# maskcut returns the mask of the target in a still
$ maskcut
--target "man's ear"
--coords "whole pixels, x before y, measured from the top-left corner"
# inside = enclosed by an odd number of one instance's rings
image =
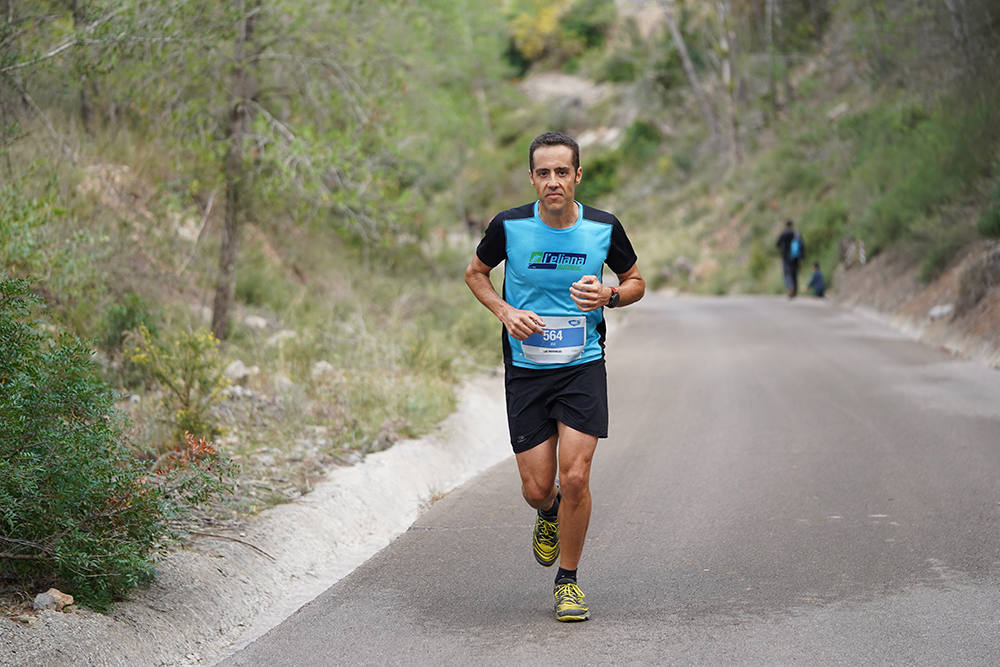
[[[575,183],[578,184],[580,183],[582,176],[582,167],[578,167],[576,173]]]

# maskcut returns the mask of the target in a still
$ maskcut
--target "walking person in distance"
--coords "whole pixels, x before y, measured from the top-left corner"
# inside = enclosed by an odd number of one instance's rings
[[[576,202],[573,194],[583,175],[577,142],[563,133],[549,132],[536,137],[529,146],[529,179],[538,200],[498,213],[489,224],[464,276],[475,297],[501,321],[507,413],[510,437],[520,475],[522,496],[536,512],[532,541],[534,560],[546,567],[559,561],[554,588],[556,618],[561,621],[581,621],[589,618],[589,609],[578,581],[578,570],[591,515],[590,471],[599,438],[607,438],[608,422],[604,308],[622,307],[642,299],[645,288],[633,247],[620,221],[614,215]],[[492,287],[490,272],[505,261],[502,296]],[[605,263],[618,276],[617,288],[601,282]]]
[[[786,220],[784,229],[777,239],[776,245],[781,254],[784,280],[787,293],[789,298],[794,298],[798,291],[798,275],[800,263],[805,253],[805,246],[801,236],[795,229],[792,220]]]

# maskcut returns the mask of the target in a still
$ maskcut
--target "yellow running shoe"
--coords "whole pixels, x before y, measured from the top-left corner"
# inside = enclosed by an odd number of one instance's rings
[[[533,551],[536,561],[544,567],[548,567],[555,563],[560,553],[558,520],[550,521],[536,513],[536,520],[533,533]]]
[[[589,609],[583,601],[585,595],[575,582],[567,580],[560,583],[555,584],[554,590],[555,606],[555,615],[557,620],[562,622],[583,621],[589,619]]]

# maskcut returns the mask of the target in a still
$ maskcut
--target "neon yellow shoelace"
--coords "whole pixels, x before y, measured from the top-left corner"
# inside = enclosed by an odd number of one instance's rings
[[[572,605],[579,604],[585,596],[581,589],[574,583],[557,584],[556,595],[559,605]]]
[[[541,538],[550,541],[555,541],[558,536],[558,526],[556,523],[540,518],[538,531]]]

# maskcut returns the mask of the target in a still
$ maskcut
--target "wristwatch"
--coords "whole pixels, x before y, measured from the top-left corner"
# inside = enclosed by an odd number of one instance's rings
[[[614,287],[609,286],[612,292],[606,307],[613,308],[618,307],[620,299],[620,295],[618,289]]]

